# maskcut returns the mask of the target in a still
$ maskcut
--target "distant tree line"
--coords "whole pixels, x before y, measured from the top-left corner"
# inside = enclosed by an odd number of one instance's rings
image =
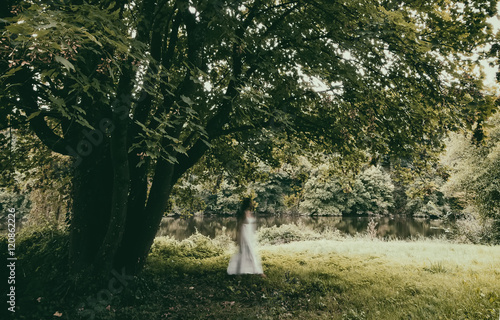
[[[397,164],[373,165],[367,164],[356,174],[341,174],[331,160],[318,164],[313,164],[304,158],[300,158],[295,165],[285,164],[275,168],[261,163],[254,169],[253,178],[243,182],[239,179],[233,179],[226,173],[222,172],[217,176],[204,176],[202,172],[192,172],[174,188],[173,196],[167,213],[184,216],[196,213],[225,214],[235,214],[239,200],[244,194],[253,196],[258,205],[256,210],[260,213],[267,214],[334,215],[377,215],[400,214],[427,217],[440,217],[460,214],[461,206],[453,196],[445,196],[440,188],[444,183],[447,176],[441,165],[435,163],[433,172],[417,173],[415,165],[399,160]]]

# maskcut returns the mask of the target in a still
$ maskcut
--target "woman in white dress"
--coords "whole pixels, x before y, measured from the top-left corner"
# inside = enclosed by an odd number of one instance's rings
[[[239,251],[231,257],[227,270],[228,275],[245,274],[258,274],[265,278],[260,258],[256,251],[256,241],[255,237],[256,225],[256,219],[253,213],[254,207],[253,201],[249,198],[245,198],[242,203],[241,208],[237,214],[237,242],[239,246]]]

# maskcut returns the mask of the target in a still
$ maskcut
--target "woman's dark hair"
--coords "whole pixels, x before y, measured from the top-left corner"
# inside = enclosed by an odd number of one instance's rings
[[[254,204],[251,198],[247,197],[242,200],[241,209],[241,211],[251,210],[252,212],[254,209]]]
[[[244,198],[242,201],[240,208],[237,213],[236,215],[238,226],[242,226],[241,225],[245,219],[245,211],[249,210],[252,211],[254,210],[254,204],[252,199],[250,198]]]

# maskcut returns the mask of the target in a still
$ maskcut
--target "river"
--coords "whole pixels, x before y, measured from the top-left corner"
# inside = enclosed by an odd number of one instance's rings
[[[433,237],[440,236],[447,233],[452,224],[441,220],[409,217],[403,216],[381,217],[374,217],[376,223],[377,237],[384,238],[389,238],[408,239],[414,237]],[[162,221],[157,236],[171,236],[179,240],[184,240],[197,231],[212,238],[223,232],[234,235],[236,231],[236,217],[206,216],[196,216],[184,219],[183,218],[165,217]],[[341,233],[352,235],[365,232],[372,217],[366,216],[323,216],[319,217],[303,216],[285,216],[259,215],[257,218],[259,227],[279,226],[283,224],[300,223],[317,231],[321,231],[327,227],[338,229]]]

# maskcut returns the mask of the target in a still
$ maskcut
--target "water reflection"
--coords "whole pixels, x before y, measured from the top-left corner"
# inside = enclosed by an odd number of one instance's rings
[[[172,236],[178,240],[182,240],[190,236],[197,230],[202,234],[213,238],[224,231],[230,235],[235,237],[236,229],[236,217],[198,216],[190,218],[185,219],[166,217],[162,220],[157,236]],[[449,228],[449,224],[441,220],[435,220],[407,217],[380,217],[374,219],[378,223],[376,227],[378,237],[385,238],[390,238],[407,239],[411,237],[432,237],[442,235]],[[353,235],[357,233],[362,233],[366,231],[371,217],[366,216],[344,217],[320,217],[298,216],[264,216],[262,215],[258,217],[258,223],[259,227],[279,226],[283,224],[296,223],[301,223],[315,230],[322,231],[326,228],[334,228],[346,234]]]

